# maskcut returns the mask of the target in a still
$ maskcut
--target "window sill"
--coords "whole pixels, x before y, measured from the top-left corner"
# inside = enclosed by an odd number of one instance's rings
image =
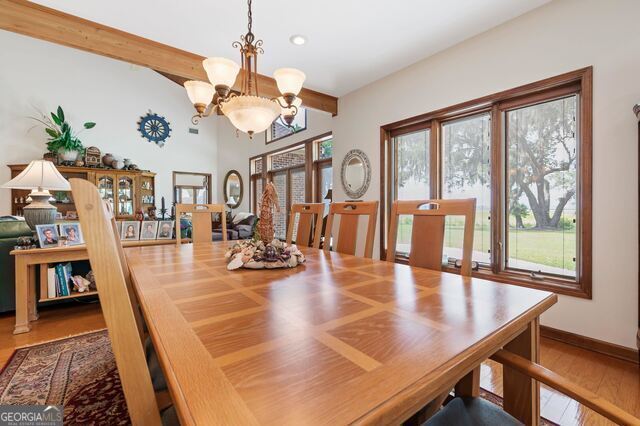
[[[591,293],[585,289],[581,283],[568,279],[546,276],[541,280],[535,280],[529,277],[528,274],[509,271],[504,271],[499,273],[495,273],[486,269],[481,269],[477,271],[473,271],[472,276],[478,278],[485,279],[508,284],[517,285],[540,290],[549,291],[559,294],[586,299],[592,299]],[[454,273],[460,273],[456,268],[443,267],[443,271]]]
[[[522,286],[539,290],[548,291],[558,294],[587,299],[592,299],[592,294],[583,283],[577,282],[569,279],[565,279],[558,277],[545,276],[543,280],[537,280],[531,279],[527,273],[522,273],[511,271],[505,271],[498,273],[493,272],[485,266],[476,271],[472,271],[472,277],[479,278],[509,284]],[[457,274],[461,273],[458,268],[443,265],[442,271]],[[396,263],[408,265],[408,258],[404,257],[396,257]]]

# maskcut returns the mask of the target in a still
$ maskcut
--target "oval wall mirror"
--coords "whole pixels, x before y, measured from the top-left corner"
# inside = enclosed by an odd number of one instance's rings
[[[371,168],[369,160],[366,154],[362,150],[354,149],[347,153],[342,163],[341,176],[342,185],[346,193],[350,198],[355,199],[361,198],[366,192],[370,183]]]
[[[230,170],[226,175],[223,183],[225,204],[232,208],[237,208],[240,204],[242,200],[243,194],[243,184],[241,176],[239,172],[235,170]]]

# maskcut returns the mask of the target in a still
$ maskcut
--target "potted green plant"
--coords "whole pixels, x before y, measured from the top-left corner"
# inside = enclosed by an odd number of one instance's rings
[[[64,111],[59,105],[57,111],[50,113],[51,118],[43,114],[41,119],[34,117],[29,117],[44,125],[44,129],[49,138],[47,144],[49,152],[57,154],[62,161],[71,162],[76,160],[79,152],[83,150],[84,147],[78,136],[83,130],[95,127],[96,123],[92,122],[85,122],[83,128],[80,132],[74,133],[69,123],[66,121]]]

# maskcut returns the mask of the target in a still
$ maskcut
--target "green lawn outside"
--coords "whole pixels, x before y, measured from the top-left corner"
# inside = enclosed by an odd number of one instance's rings
[[[509,248],[510,258],[545,265],[551,267],[575,270],[576,240],[575,229],[567,230],[547,230],[521,229],[509,228]],[[445,233],[445,247],[462,248],[463,229],[462,221],[448,224]],[[491,236],[489,226],[485,224],[481,225],[477,223],[474,238],[474,250],[486,253],[489,249]],[[399,223],[398,236],[398,244],[410,244],[412,227],[410,218],[402,218]]]

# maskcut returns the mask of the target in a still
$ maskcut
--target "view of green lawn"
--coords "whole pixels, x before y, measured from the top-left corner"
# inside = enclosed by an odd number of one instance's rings
[[[531,229],[531,224],[525,223],[525,229],[516,229],[510,226],[509,231],[508,251],[510,259],[534,263],[551,267],[575,271],[576,241],[575,228],[571,229],[545,230]],[[445,247],[462,248],[463,226],[462,220],[453,220],[447,222],[445,233]],[[475,229],[474,240],[474,251],[486,253],[490,246],[491,233],[487,225],[481,226],[477,224]],[[402,216],[398,229],[398,244],[410,244],[411,238],[411,218]]]

